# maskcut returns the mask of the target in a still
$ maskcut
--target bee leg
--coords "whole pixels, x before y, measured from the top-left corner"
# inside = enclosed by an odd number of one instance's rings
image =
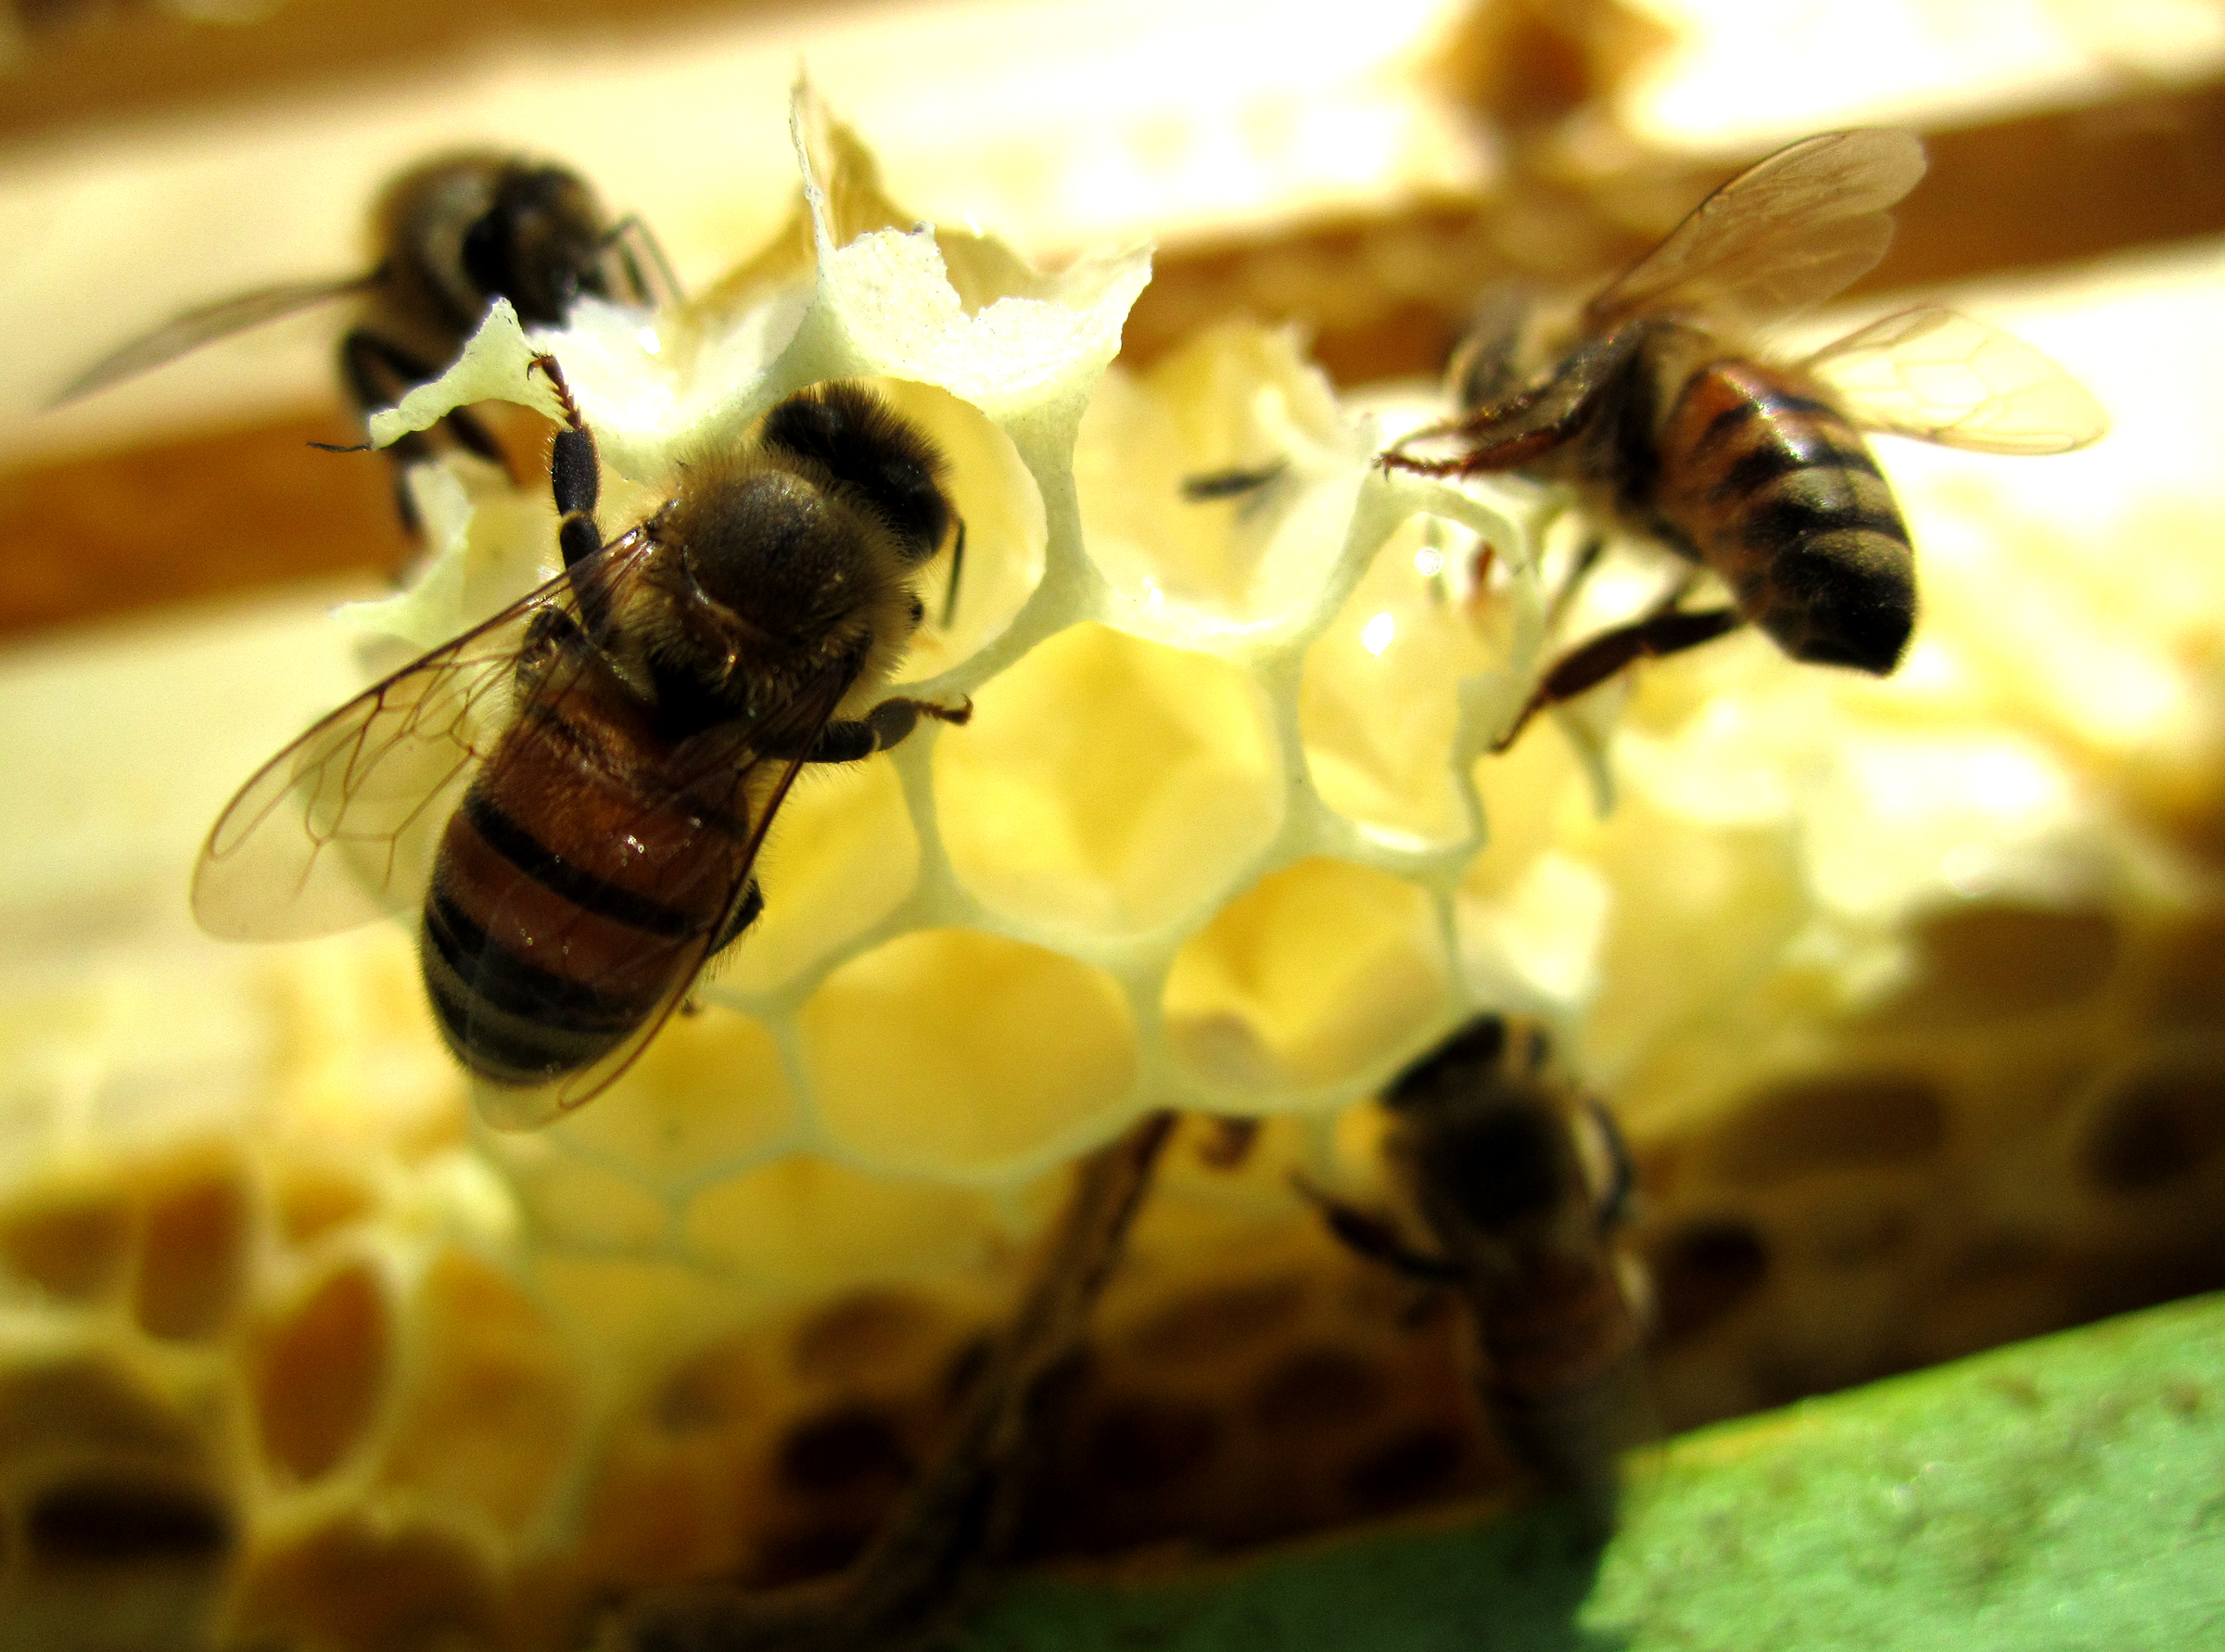
[[[949,575],[940,623],[947,630],[954,621],[966,548],[966,526],[962,518],[958,519]]]
[[[896,697],[881,702],[862,719],[840,719],[827,723],[812,744],[802,752],[804,761],[819,763],[853,762],[896,745],[912,732],[922,716],[961,726],[973,716],[970,700],[955,707],[903,697]],[[774,757],[793,756],[795,753],[769,743],[759,754]]]
[[[1301,1175],[1292,1175],[1292,1188],[1319,1210],[1332,1235],[1357,1254],[1407,1278],[1430,1285],[1456,1284],[1466,1280],[1466,1273],[1451,1261],[1412,1249],[1388,1221],[1324,1191]]]
[[[925,717],[960,727],[969,722],[973,709],[969,699],[953,707],[931,702],[901,697],[883,701],[869,713],[865,722],[871,729],[879,749],[888,749],[909,736],[921,717]]]
[[[710,955],[716,955],[732,943],[752,925],[764,909],[764,900],[758,882],[753,878],[709,949]]]
[[[566,568],[576,573],[603,549],[604,540],[595,514],[599,497],[599,464],[595,442],[554,357],[542,352],[533,357],[528,372],[538,370],[547,377],[562,407],[565,424],[553,439],[549,467],[552,493],[560,515],[558,533],[560,550]],[[573,584],[590,634],[601,634],[610,618],[607,594],[592,589],[589,581],[576,578]]]
[[[405,533],[413,540],[423,537],[424,527],[412,493],[406,482],[404,466],[411,461],[405,456],[397,459],[391,474],[392,494],[397,514]],[[402,572],[399,570],[389,576],[389,582],[399,588],[402,582]]]
[[[1535,713],[1574,697],[1596,686],[1641,659],[1664,657],[1712,641],[1744,623],[1743,616],[1730,608],[1689,612],[1672,607],[1600,634],[1562,657],[1548,671],[1511,725],[1493,746],[1494,753],[1507,751]]]
[[[1116,1263],[1175,1121],[1160,1112],[1081,1163],[1062,1214],[1036,1259],[1021,1299],[985,1348],[954,1420],[913,1491],[857,1561],[834,1576],[758,1593],[717,1583],[656,1590],[625,1605],[596,1645],[607,1652],[860,1652],[935,1644],[1011,1544],[1045,1420],[1084,1346],[1089,1315]]]
[[[1214,1170],[1232,1171],[1240,1168],[1250,1155],[1265,1121],[1258,1118],[1234,1115],[1209,1115],[1208,1122],[1214,1133],[1211,1137],[1198,1146],[1197,1154],[1200,1161]]]
[[[384,362],[387,376],[381,377],[381,353],[392,350],[375,336],[358,329],[346,334],[340,348],[341,371],[361,415],[366,419],[373,411],[391,404],[422,377],[410,377],[407,366],[397,369],[390,361]],[[432,445],[422,433],[410,432],[389,444],[386,451],[394,467],[393,490],[396,510],[405,532],[413,539],[422,535],[423,527],[402,473],[407,466],[433,456]]]
[[[1583,1106],[1607,1166],[1608,1184],[1596,1193],[1596,1226],[1603,1237],[1627,1226],[1632,1218],[1636,1191],[1634,1168],[1626,1141],[1611,1110],[1596,1098],[1585,1097]]]
[[[1180,482],[1179,492],[1185,502],[1201,503],[1239,497],[1257,491],[1278,478],[1288,468],[1289,461],[1286,456],[1256,467],[1237,467],[1187,477]]]
[[[343,373],[362,416],[398,402],[408,391],[438,376],[438,369],[371,331],[358,327],[345,336],[340,349]],[[454,409],[436,426],[462,447],[512,475],[507,455],[483,423],[464,408]],[[435,450],[424,433],[410,433],[391,443],[387,451],[402,464],[431,457]],[[405,503],[405,517],[414,515]]]
[[[1597,411],[1600,394],[1634,355],[1645,334],[1640,323],[1588,343],[1569,356],[1545,378],[1509,397],[1406,436],[1379,455],[1378,464],[1433,477],[1456,477],[1523,469],[1582,433]],[[1461,442],[1462,451],[1447,460],[1415,459],[1405,451],[1414,443],[1447,439]]]
[[[1592,535],[1579,547],[1567,573],[1550,601],[1545,619],[1545,627],[1548,632],[1558,628],[1603,555],[1606,542],[1599,535]]]

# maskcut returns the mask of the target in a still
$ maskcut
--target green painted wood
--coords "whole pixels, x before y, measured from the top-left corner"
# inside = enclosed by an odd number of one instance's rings
[[[1207,1574],[1144,1584],[1031,1576],[1006,1588],[966,1633],[975,1652],[2225,1652],[2225,1294],[2187,1301],[1679,1438],[1634,1473],[1628,1519],[1604,1554],[1588,1558],[1549,1510],[1463,1529],[1390,1531],[1277,1554]]]

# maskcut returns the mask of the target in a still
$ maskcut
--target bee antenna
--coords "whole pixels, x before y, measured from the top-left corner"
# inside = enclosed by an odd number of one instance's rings
[[[330,453],[345,454],[375,451],[371,443],[365,442],[345,446],[312,440],[306,444],[312,449]]]

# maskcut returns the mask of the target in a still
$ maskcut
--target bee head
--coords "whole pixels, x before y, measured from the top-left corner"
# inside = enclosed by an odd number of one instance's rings
[[[1491,1012],[1477,1016],[1399,1074],[1383,1095],[1384,1104],[1395,1111],[1421,1111],[1470,1089],[1485,1080],[1498,1067],[1508,1047],[1509,1028],[1507,1018]]]
[[[607,285],[602,272],[604,240],[599,210],[584,181],[561,168],[510,165],[501,170],[490,204],[465,229],[461,248],[464,273],[482,296],[508,298],[524,325],[563,325],[575,300],[583,294],[607,297]]]
[[[1540,363],[1540,326],[1548,308],[1538,289],[1521,281],[1505,281],[1487,289],[1472,315],[1469,328],[1453,355],[1446,371],[1447,384],[1459,406],[1468,410],[1492,404],[1515,389]]]
[[[928,435],[863,386],[834,381],[792,396],[769,413],[760,437],[768,451],[839,493],[852,506],[869,513],[886,531],[896,554],[909,568],[934,556],[950,529],[953,513],[943,485],[947,464]]]
[[[1468,1226],[1505,1236],[1518,1225],[1550,1219],[1575,1204],[1583,1175],[1568,1139],[1558,1087],[1537,1081],[1550,1054],[1543,1029],[1531,1022],[1487,1013],[1475,1018],[1397,1076],[1382,1099],[1406,1125],[1399,1150],[1414,1159],[1416,1171],[1439,1199]]]

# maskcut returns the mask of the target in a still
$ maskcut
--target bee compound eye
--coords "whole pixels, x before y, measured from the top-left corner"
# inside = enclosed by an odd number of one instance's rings
[[[461,249],[462,266],[474,289],[485,299],[510,296],[515,283],[511,259],[511,242],[506,231],[509,216],[506,209],[499,204],[475,219],[464,235]]]

